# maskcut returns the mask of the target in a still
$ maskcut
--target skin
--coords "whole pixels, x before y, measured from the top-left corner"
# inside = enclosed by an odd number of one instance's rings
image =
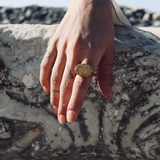
[[[76,75],[74,69],[77,64],[84,63],[91,65],[94,70],[98,67],[98,80],[99,88],[106,98],[111,99],[113,98],[112,83],[112,74],[114,55],[114,28],[112,16],[112,4],[110,0],[72,0],[70,4],[69,8],[59,27],[56,32],[53,36],[51,42],[43,59],[41,64],[40,73],[40,82],[42,86],[45,93],[50,93],[50,101],[52,110],[54,114],[58,114],[58,119],[61,124],[64,124],[68,122],[72,122],[76,120],[79,114],[84,100],[89,87],[91,83],[92,77],[86,78]]]

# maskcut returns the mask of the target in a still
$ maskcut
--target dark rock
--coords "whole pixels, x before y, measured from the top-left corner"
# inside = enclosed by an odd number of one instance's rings
[[[67,10],[67,8],[54,8],[35,6],[25,6],[27,7],[19,8],[12,8],[0,7],[0,24],[48,24],[46,25],[56,24],[60,23],[64,16]],[[122,11],[126,16],[129,20],[133,26],[141,27],[146,26],[152,26],[154,23],[154,26],[159,26],[158,22],[156,22],[160,20],[160,13],[153,13],[141,8],[132,8],[124,6],[120,6]],[[155,23],[153,22],[156,21]]]
[[[65,14],[67,10],[68,9],[58,8],[51,8],[35,6],[26,6],[28,7],[18,8],[0,8],[0,24],[11,24],[9,23],[16,24],[21,24],[25,23],[34,24],[49,24],[60,23]]]
[[[132,25],[135,26],[139,24],[140,24],[140,20],[133,17],[130,17],[129,20]]]
[[[142,19],[145,13],[146,13],[144,9],[139,9],[135,11],[134,11],[132,15],[137,19]]]
[[[6,140],[11,139],[11,138],[13,134],[13,129],[12,124],[7,122],[8,121],[2,120],[0,118],[0,140]]]
[[[0,57],[0,71],[4,69],[5,67],[4,63]]]

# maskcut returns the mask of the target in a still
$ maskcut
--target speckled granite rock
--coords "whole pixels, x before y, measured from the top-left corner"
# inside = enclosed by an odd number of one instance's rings
[[[52,159],[57,160],[75,160],[79,159],[104,160],[151,160],[160,159],[160,148],[159,144],[160,140],[160,55],[160,39],[150,33],[135,29],[117,26],[115,28],[115,52],[114,79],[113,88],[115,96],[113,100],[108,100],[103,96],[99,90],[95,75],[84,102],[82,110],[76,122],[67,124],[63,126],[59,124],[56,117],[51,112],[49,101],[49,95],[44,94],[39,83],[39,69],[41,61],[48,45],[48,41],[56,30],[57,26],[27,25],[1,25],[0,28],[0,160],[37,160],[48,160]]]

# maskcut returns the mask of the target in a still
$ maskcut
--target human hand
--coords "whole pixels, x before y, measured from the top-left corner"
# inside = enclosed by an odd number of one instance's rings
[[[94,70],[98,67],[98,82],[100,89],[106,98],[111,99],[113,98],[112,83],[112,66],[114,58],[114,29],[112,15],[112,4],[110,0],[72,0],[68,10],[65,16],[56,32],[53,36],[51,42],[43,59],[41,64],[40,75],[40,81],[45,93],[50,93],[50,100],[52,109],[54,114],[58,114],[58,119],[61,124],[64,124],[68,122],[72,122],[76,120],[79,114],[84,100],[89,87],[91,83],[91,77],[87,78],[84,78],[78,75],[76,75],[74,69],[77,64],[83,63],[91,65]]]

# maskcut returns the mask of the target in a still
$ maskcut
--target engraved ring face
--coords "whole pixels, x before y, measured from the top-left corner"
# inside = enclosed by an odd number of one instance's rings
[[[78,64],[75,68],[75,73],[82,77],[86,77],[84,78],[89,77],[93,76],[94,72],[91,66],[87,64]]]

